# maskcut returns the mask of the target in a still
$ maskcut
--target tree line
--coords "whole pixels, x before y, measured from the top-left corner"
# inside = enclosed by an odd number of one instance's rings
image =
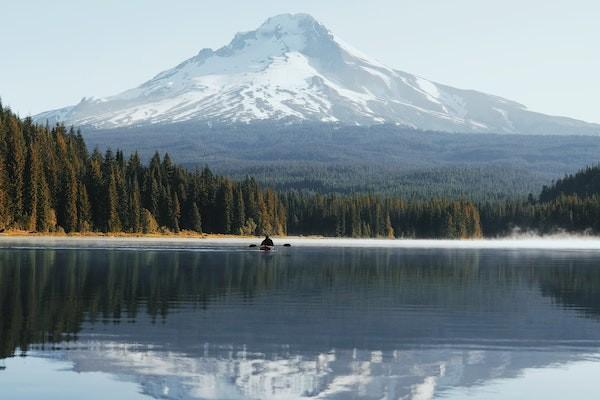
[[[372,237],[395,238],[476,238],[482,236],[479,212],[475,204],[469,201],[452,200],[436,198],[429,200],[413,200],[407,201],[398,197],[386,197],[375,195],[336,195],[304,194],[292,191],[284,196],[287,207],[289,232],[311,235],[321,235],[337,237]]]
[[[19,229],[34,232],[49,232],[63,230],[68,233],[89,231],[108,232],[152,233],[159,231],[178,232],[182,230],[217,233],[254,234],[265,232],[276,234],[286,234],[286,221],[285,208],[279,196],[272,189],[263,189],[251,178],[238,182],[214,174],[207,168],[190,171],[173,164],[168,154],[163,157],[155,154],[146,167],[135,152],[126,160],[123,152],[107,150],[103,155],[96,149],[90,155],[80,132],[59,125],[52,127],[35,125],[29,118],[21,119],[0,105],[0,229]]]
[[[34,124],[30,118],[22,119],[0,104],[0,231],[10,229],[38,232],[118,232],[141,233],[193,231],[206,233],[255,235],[268,234],[320,235],[339,237],[434,238],[469,238],[501,236],[516,228],[548,232],[559,229],[575,232],[585,231],[600,232],[600,198],[596,187],[600,169],[591,169],[559,181],[551,187],[546,187],[539,198],[485,202],[439,197],[424,199],[374,194],[318,194],[292,190],[284,192],[262,187],[251,176],[237,181],[215,174],[207,167],[190,170],[174,164],[169,155],[160,156],[157,152],[145,165],[135,151],[128,157],[121,151],[108,150],[102,154],[96,149],[89,153],[81,132],[58,125],[52,127]]]

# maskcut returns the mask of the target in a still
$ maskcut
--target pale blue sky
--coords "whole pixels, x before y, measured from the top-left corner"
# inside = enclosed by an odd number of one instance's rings
[[[361,0],[222,0],[216,1],[184,0],[159,1],[151,0],[23,0],[15,1],[3,0],[0,9],[0,35],[3,43],[0,58],[0,95],[4,103],[10,105],[23,116],[75,103],[85,96],[107,96],[135,86],[195,54],[203,47],[220,47],[228,43],[236,32],[254,29],[270,16],[285,12],[308,12],[347,42],[389,66],[457,87],[479,90],[516,100],[537,111],[600,122],[600,0]]]

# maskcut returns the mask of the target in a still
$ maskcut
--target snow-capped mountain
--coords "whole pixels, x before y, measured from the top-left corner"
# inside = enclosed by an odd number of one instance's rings
[[[301,14],[271,17],[255,31],[237,34],[229,45],[217,50],[203,49],[198,54],[135,88],[107,98],[85,98],[77,105],[43,113],[33,117],[38,121],[62,121],[67,124],[88,125],[98,128],[109,128],[156,123],[191,121],[226,123],[246,123],[261,120],[294,121],[316,121],[366,125],[387,123],[440,131],[568,134],[573,133],[600,134],[600,126],[562,117],[553,117],[529,111],[519,103],[479,92],[454,88],[393,69],[374,60],[349,46],[309,15]]]

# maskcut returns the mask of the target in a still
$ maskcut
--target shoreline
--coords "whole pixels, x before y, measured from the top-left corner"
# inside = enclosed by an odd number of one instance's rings
[[[198,233],[190,231],[183,231],[179,233],[148,233],[150,234],[140,233],[116,232],[111,233],[95,232],[75,232],[71,233],[57,232],[31,232],[19,230],[12,230],[8,231],[0,232],[0,237],[30,237],[53,238],[191,238],[195,239],[216,238],[253,238],[259,236],[245,235],[221,234],[212,234]]]
[[[320,236],[303,237],[299,236],[272,236],[277,247],[287,243],[295,247],[320,247],[425,249],[480,249],[535,250],[577,250],[600,251],[600,237],[555,235],[542,237],[528,236],[515,236],[491,239],[424,239],[328,238]],[[11,232],[0,234],[0,249],[5,248],[116,248],[162,248],[166,250],[170,248],[192,250],[196,248],[225,247],[238,247],[247,248],[251,244],[257,244],[263,238],[255,236],[199,234],[195,235],[181,234],[154,234],[148,235],[118,234],[114,235],[100,234],[35,234]]]

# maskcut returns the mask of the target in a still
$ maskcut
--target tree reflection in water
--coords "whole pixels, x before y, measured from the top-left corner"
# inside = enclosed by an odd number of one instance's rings
[[[581,254],[469,250],[465,251],[345,248],[331,249],[297,248],[285,253],[265,255],[228,248],[211,251],[0,249],[0,358],[10,357],[16,352],[43,351],[53,348],[70,348],[69,357],[83,370],[110,364],[109,370],[131,375],[137,364],[135,353],[145,353],[143,370],[155,378],[161,376],[159,364],[167,376],[186,376],[177,364],[192,365],[196,380],[214,378],[218,371],[235,371],[236,387],[250,385],[253,376],[243,373],[244,368],[265,378],[269,373],[291,385],[290,378],[303,380],[302,391],[322,394],[343,376],[359,385],[361,379],[388,389],[390,374],[395,375],[396,394],[414,391],[414,380],[402,390],[402,376],[420,376],[422,385],[427,377],[451,384],[458,380],[464,384],[489,378],[495,368],[506,365],[502,377],[517,373],[520,368],[574,359],[600,345],[600,332],[596,321],[600,311],[600,271],[595,268],[600,256]],[[542,351],[519,355],[518,349]],[[460,379],[450,376],[460,370]]]

